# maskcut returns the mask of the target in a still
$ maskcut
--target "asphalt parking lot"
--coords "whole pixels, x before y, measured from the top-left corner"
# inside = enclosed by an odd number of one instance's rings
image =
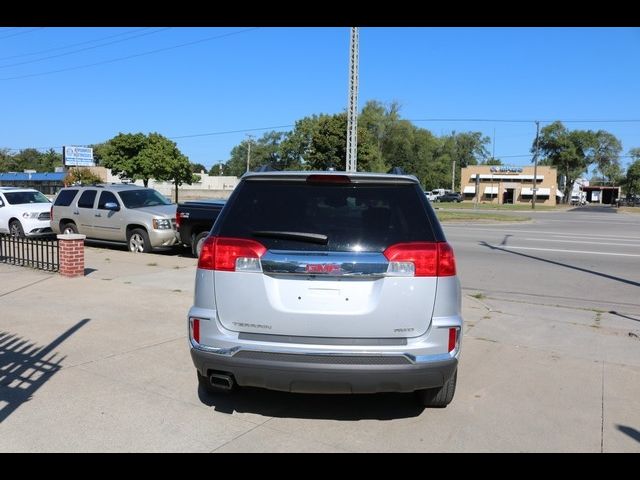
[[[0,451],[107,451],[284,452],[471,451],[640,452],[640,216],[587,210],[561,213],[540,212],[527,224],[449,224],[444,229],[456,252],[464,292],[463,313],[466,322],[456,397],[447,409],[430,410],[419,407],[412,394],[344,395],[307,395],[245,389],[231,396],[209,397],[199,392],[186,341],[186,313],[191,303],[196,259],[168,254],[133,255],[119,248],[87,247],[85,278],[68,279],[57,275],[0,264]]]

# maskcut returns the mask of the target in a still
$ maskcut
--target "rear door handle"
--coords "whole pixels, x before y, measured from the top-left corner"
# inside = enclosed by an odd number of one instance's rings
[[[96,217],[101,217],[101,214],[100,213],[96,213],[95,216]]]

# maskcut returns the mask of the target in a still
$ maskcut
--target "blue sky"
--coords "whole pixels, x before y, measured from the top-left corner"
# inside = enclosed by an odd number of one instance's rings
[[[42,148],[99,143],[121,132],[156,131],[175,140],[191,161],[209,166],[228,159],[230,150],[250,133],[260,137],[263,131],[221,133],[293,124],[297,119],[316,113],[337,113],[347,108],[349,28],[345,27],[319,28],[266,27],[168,28],[26,28],[0,27],[0,148]],[[536,132],[533,120],[640,120],[640,28],[392,28],[370,27],[360,29],[360,109],[367,100],[399,101],[402,116],[439,135],[455,131],[480,131],[495,139],[495,156],[512,165],[529,164],[529,149]],[[568,128],[603,129],[615,134],[623,143],[624,151],[640,146],[640,122],[626,123],[567,123]],[[527,123],[448,121],[417,121],[423,119],[531,120]],[[183,138],[175,138],[206,133],[217,134]]]

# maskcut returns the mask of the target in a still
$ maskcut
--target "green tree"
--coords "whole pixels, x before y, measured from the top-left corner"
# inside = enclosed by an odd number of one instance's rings
[[[174,184],[175,194],[175,202],[178,203],[179,193],[179,186],[184,183],[191,184],[199,178],[193,174],[191,164],[186,156],[181,153],[175,142],[157,133],[150,133],[147,138],[144,147],[139,153],[137,157],[139,162],[146,166],[149,177],[162,181],[170,181]]]
[[[593,144],[593,136],[591,132],[578,130],[570,131],[560,122],[556,121],[542,128],[540,132],[539,145],[542,158],[541,164],[555,166],[561,174],[566,175],[566,185],[564,191],[564,202],[568,199],[568,192],[577,178],[587,171],[590,161],[588,154],[589,149]],[[535,139],[531,149],[535,150]]]
[[[341,171],[346,169],[346,143],[347,117],[346,113],[330,115],[324,114],[306,117],[296,122],[294,130],[286,135],[280,146],[280,154],[283,162],[287,167],[299,168],[311,170],[326,170],[331,167]],[[359,125],[358,130],[358,171],[374,168],[381,169],[381,163],[373,145],[373,138]]]
[[[147,137],[142,133],[127,134],[119,133],[118,135],[96,148],[100,164],[106,168],[111,169],[112,173],[122,178],[134,180],[142,179],[146,188],[148,184],[149,179],[153,177],[153,165],[148,162],[141,159],[140,154],[147,144]],[[146,160],[150,160],[148,156]]]
[[[282,157],[281,150],[281,142],[285,135],[284,132],[269,131],[256,141],[245,140],[231,150],[231,157],[224,167],[224,174],[229,175],[241,176],[247,171],[247,157],[250,144],[250,171],[262,165],[268,165],[279,170],[292,169],[296,169],[294,163]]]
[[[97,175],[92,172],[89,168],[83,167],[78,167],[74,168],[70,168],[67,172],[65,176],[64,181],[65,185],[71,185],[79,183],[82,184],[92,184],[101,183],[102,179]]]
[[[635,160],[628,168],[623,183],[627,197],[640,194],[640,148],[636,148],[629,152]]]
[[[480,163],[484,165],[497,166],[503,165],[502,161],[500,159],[492,157],[491,157],[486,160]]]
[[[191,163],[191,169],[193,173],[201,173],[201,171],[207,171],[207,168],[203,165],[199,163]]]
[[[621,142],[612,134],[603,130],[593,133],[592,142],[593,142],[592,149],[592,161],[605,179],[603,180],[616,183],[621,177],[620,158],[620,153],[622,150]]]
[[[221,163],[219,163],[212,166],[208,173],[211,176],[220,176],[225,174],[225,165]]]

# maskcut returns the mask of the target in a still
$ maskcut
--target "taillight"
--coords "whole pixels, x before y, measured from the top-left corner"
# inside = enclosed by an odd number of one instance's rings
[[[266,247],[257,241],[237,238],[217,237],[209,236],[205,241],[202,247],[197,268],[203,269],[224,271],[262,272],[260,258],[266,251]]]
[[[307,183],[319,183],[323,184],[330,183],[347,184],[351,183],[350,177],[346,175],[336,174],[312,174],[307,177],[306,180]]]
[[[53,203],[50,208],[50,220],[53,220]]]
[[[177,213],[176,218],[176,230],[179,230],[181,223],[181,219],[182,213]]]
[[[191,332],[190,330],[191,337],[196,343],[200,343],[200,320],[196,318],[190,318],[190,326]]]
[[[446,242],[438,242],[438,276],[441,277],[448,276],[452,276],[456,275],[456,268],[455,257],[454,252],[451,246]]]
[[[452,276],[456,274],[454,251],[447,242],[410,242],[395,244],[389,247],[384,251],[384,255],[389,261],[388,274],[396,276]]]
[[[450,330],[449,331],[448,352],[452,352],[456,348],[458,340],[458,337],[459,327],[452,327],[448,329]]]

